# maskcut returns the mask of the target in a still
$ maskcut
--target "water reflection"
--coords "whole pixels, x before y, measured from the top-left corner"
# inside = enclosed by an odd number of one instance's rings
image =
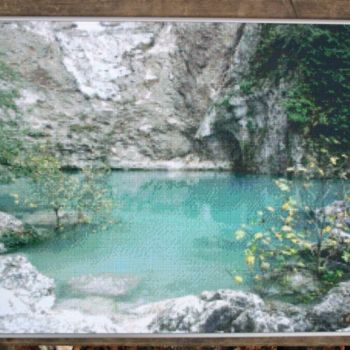
[[[71,228],[52,240],[22,250],[41,271],[55,278],[60,289],[64,290],[65,282],[71,277],[87,274],[111,273],[136,276],[142,281],[140,288],[129,296],[131,302],[136,302],[140,299],[147,301],[156,300],[221,288],[237,288],[227,271],[232,269],[245,270],[245,266],[243,253],[245,242],[236,242],[232,233],[242,224],[254,221],[257,217],[257,211],[268,206],[280,206],[285,197],[274,184],[275,179],[267,176],[242,176],[221,172],[155,172],[135,171],[133,172],[113,172],[108,180],[115,206],[113,218],[117,222],[104,231],[95,233],[87,226]],[[0,210],[7,210],[15,214],[17,209],[21,213],[25,208],[16,208],[9,192],[25,190],[26,183],[19,183],[16,187],[0,186]],[[333,181],[329,190],[328,201],[334,200],[340,187],[340,182]],[[300,181],[295,181],[293,190],[297,196],[305,196]],[[323,192],[322,183],[315,181],[314,191]],[[66,292],[60,297],[69,297]]]

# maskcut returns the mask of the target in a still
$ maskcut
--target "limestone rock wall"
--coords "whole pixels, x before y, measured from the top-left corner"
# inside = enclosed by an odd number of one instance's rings
[[[16,72],[16,80],[0,76],[0,89],[10,88],[18,92],[17,112],[0,109],[0,117],[2,122],[17,118],[22,126],[26,125],[31,131],[29,142],[41,142],[50,140],[55,150],[66,166],[79,168],[92,161],[107,160],[113,168],[185,168],[190,169],[233,168],[265,173],[282,171],[291,154],[286,118],[280,103],[284,87],[267,88],[252,99],[240,95],[230,99],[228,108],[217,107],[218,102],[238,87],[241,72],[247,69],[248,58],[252,53],[259,35],[259,24],[222,23],[76,22],[4,22],[0,24],[1,60]]]

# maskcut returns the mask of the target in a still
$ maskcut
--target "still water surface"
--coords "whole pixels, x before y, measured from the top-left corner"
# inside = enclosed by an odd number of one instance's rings
[[[267,176],[235,175],[224,172],[164,172],[137,171],[133,172],[113,172],[108,181],[113,191],[113,200],[116,206],[113,215],[117,223],[97,233],[89,232],[88,226],[83,226],[73,232],[66,232],[52,240],[21,250],[41,272],[54,278],[58,287],[58,297],[62,299],[72,297],[64,286],[71,277],[89,274],[110,273],[121,275],[138,277],[141,282],[139,287],[123,300],[130,302],[146,302],[222,288],[243,288],[235,285],[228,271],[237,270],[248,278],[244,262],[244,243],[235,241],[233,233],[240,225],[256,219],[258,210],[268,206],[280,205],[283,200],[278,189],[274,184],[275,179]],[[12,205],[3,188],[0,203],[2,211]]]

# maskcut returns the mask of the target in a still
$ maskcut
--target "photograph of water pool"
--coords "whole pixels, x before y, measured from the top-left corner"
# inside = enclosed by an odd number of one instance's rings
[[[0,21],[0,333],[234,333],[350,331],[350,167],[349,156],[350,106],[350,27],[343,25],[148,22],[39,21]]]

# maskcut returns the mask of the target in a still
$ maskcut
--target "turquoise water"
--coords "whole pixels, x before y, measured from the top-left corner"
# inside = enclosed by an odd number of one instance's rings
[[[87,274],[114,273],[120,275],[135,276],[140,279],[140,286],[124,299],[131,302],[146,302],[222,288],[245,288],[234,284],[229,271],[238,270],[246,277],[244,259],[244,243],[235,241],[233,233],[241,224],[254,220],[257,211],[264,207],[279,205],[282,201],[280,194],[273,182],[273,178],[266,176],[240,176],[222,172],[113,172],[109,179],[116,207],[113,213],[116,223],[110,226],[107,230],[96,233],[90,232],[86,225],[44,243],[21,250],[40,271],[57,281],[59,298],[67,298],[71,296],[64,287],[65,282],[73,277]],[[6,192],[13,190],[3,185],[0,197],[0,210],[13,210],[14,206]]]

